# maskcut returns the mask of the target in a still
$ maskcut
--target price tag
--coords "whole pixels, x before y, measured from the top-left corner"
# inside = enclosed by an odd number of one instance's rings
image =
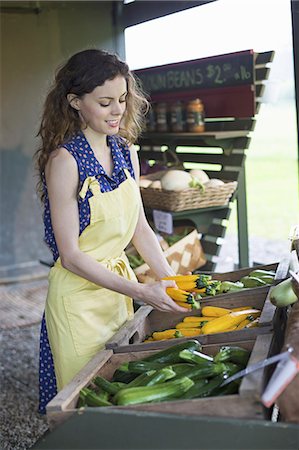
[[[173,220],[172,215],[173,214],[162,211],[153,209],[153,216],[155,228],[159,231],[162,232],[169,234],[173,234]]]

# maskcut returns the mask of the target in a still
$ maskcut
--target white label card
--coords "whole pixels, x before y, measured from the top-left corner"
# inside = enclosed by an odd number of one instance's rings
[[[173,232],[173,221],[172,214],[167,212],[162,211],[153,209],[153,218],[155,227],[158,231],[163,232],[168,234],[172,234]]]

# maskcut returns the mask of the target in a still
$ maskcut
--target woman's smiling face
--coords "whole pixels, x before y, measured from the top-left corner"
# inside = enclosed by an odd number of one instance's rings
[[[102,86],[98,86],[90,93],[86,94],[80,98],[76,98],[74,102],[74,107],[78,110],[82,120],[82,122],[95,132],[106,135],[113,135],[119,132],[120,123],[126,109],[127,83],[124,77],[118,76],[111,80],[107,80]]]

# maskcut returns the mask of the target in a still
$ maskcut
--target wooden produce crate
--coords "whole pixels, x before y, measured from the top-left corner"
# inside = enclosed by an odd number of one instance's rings
[[[241,381],[238,394],[189,400],[179,400],[157,403],[152,403],[127,406],[117,406],[103,407],[107,410],[123,410],[144,411],[169,414],[180,414],[186,416],[215,416],[234,417],[240,419],[268,419],[268,414],[260,401],[260,397],[268,378],[267,368],[252,373]],[[75,412],[80,390],[89,385],[92,379],[98,374],[111,381],[113,373],[123,362],[140,359],[157,351],[134,351],[115,353],[111,350],[103,350],[96,355],[74,378],[65,388],[61,390],[47,406],[47,419],[51,429],[63,422]],[[250,350],[251,354],[248,366],[264,359],[276,351],[276,343],[273,333],[258,336],[255,340],[234,342],[234,344]],[[203,346],[202,351],[207,354],[212,355],[216,354],[220,347],[226,342],[217,344]],[[94,412],[104,410],[100,408],[92,408]],[[84,414],[84,408],[80,413]]]
[[[194,230],[164,251],[164,255],[175,273],[185,274],[201,267],[207,262],[199,239],[197,230]],[[146,263],[145,263],[134,269],[134,272],[139,282],[147,283],[156,281],[157,279],[153,272]],[[134,253],[135,249],[134,248],[128,248],[125,253]]]
[[[207,335],[199,335],[195,337],[203,344],[221,342],[227,339],[233,340],[246,339],[251,339],[255,337],[259,334],[265,333],[272,329],[274,323],[279,325],[282,319],[280,311],[276,313],[276,309],[267,297],[271,285],[267,285],[254,288],[250,288],[231,293],[221,294],[214,296],[210,296],[203,298],[200,302],[201,306],[216,306],[228,308],[232,308],[244,306],[248,306],[262,310],[259,327],[223,333],[218,333]],[[175,313],[163,312],[156,310],[149,306],[142,306],[135,314],[133,319],[125,323],[119,330],[106,344],[106,348],[114,348],[131,344],[139,344],[155,331],[161,331],[167,329],[172,328],[186,316],[195,315],[200,315],[200,310],[187,311],[186,313]],[[275,282],[285,278],[288,271],[288,261],[283,260],[283,262],[253,267],[268,270],[276,270]],[[232,272],[220,273],[213,273],[213,278],[223,281],[225,280],[236,281],[251,272],[254,268],[250,267]],[[156,348],[161,344],[167,346],[167,341],[155,341],[144,344],[152,349]],[[178,342],[189,339],[185,337],[170,340]]]

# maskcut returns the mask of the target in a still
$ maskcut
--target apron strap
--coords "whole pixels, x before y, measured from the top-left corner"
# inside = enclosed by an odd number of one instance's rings
[[[90,189],[93,195],[96,195],[97,192],[101,192],[99,183],[95,177],[96,176],[90,176],[85,179],[85,180],[79,193],[79,196],[83,199],[84,199],[87,193],[88,189]]]
[[[127,179],[132,178],[130,172],[127,168],[125,168],[123,169]]]

